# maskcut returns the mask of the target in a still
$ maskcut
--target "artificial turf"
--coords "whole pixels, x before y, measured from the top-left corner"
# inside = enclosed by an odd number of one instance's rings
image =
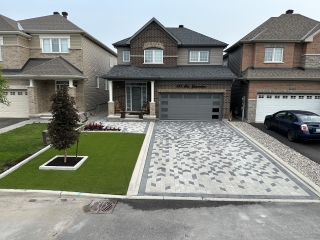
[[[82,132],[80,138],[78,156],[89,156],[79,169],[74,171],[56,170],[39,170],[39,166],[46,162],[53,157],[57,155],[63,155],[63,153],[51,148],[0,180],[0,188],[13,189],[32,189],[55,190],[94,193],[115,194],[126,194],[133,170],[144,139],[145,135],[141,134],[106,132]],[[67,152],[68,155],[75,155],[76,148],[74,144]]]
[[[47,124],[32,123],[34,124],[28,124],[22,127],[0,134],[0,173],[8,168],[8,166],[13,165],[18,161],[22,159],[27,157],[43,148],[42,131],[47,128]]]

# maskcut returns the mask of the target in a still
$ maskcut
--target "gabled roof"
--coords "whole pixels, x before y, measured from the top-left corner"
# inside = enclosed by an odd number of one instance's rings
[[[11,19],[0,14],[0,31],[19,31],[18,25],[17,22]]]
[[[150,21],[149,21],[141,28],[132,36],[126,41],[127,42],[125,43],[129,45],[132,39],[133,39],[138,35],[152,23],[154,22],[160,26],[163,30],[165,32],[170,36],[176,41],[179,46],[181,43],[178,39],[165,28],[157,19],[153,17]]]
[[[138,67],[126,65],[117,65],[112,68],[108,73],[101,77],[112,80],[134,80],[138,79],[143,80],[149,79],[150,80],[191,80],[195,81],[206,80],[229,80],[237,78],[237,76],[233,74],[229,68],[221,66],[189,66],[167,67],[161,67],[163,68],[155,67]]]
[[[83,30],[71,22],[66,18],[62,16],[59,14],[54,14],[52,15],[51,15],[40,17],[22,20],[18,21],[24,29],[26,32],[41,31],[46,30],[53,31],[51,30],[59,31],[57,30],[68,31],[77,31],[84,32]]]
[[[74,24],[66,18],[58,13],[56,14],[28,19],[16,21],[6,17],[0,14],[0,31],[15,31],[19,34],[22,34],[28,37],[31,36],[27,34],[40,33],[78,33],[82,34],[89,39],[95,43],[115,56],[118,55],[112,50],[104,44],[85,31]],[[22,28],[23,29],[19,29],[19,23]]]
[[[140,33],[148,26],[152,23],[154,22],[158,24],[164,31],[176,41],[179,46],[183,46],[188,47],[188,46],[199,47],[226,47],[228,44],[225,43],[215,39],[196,32],[184,27],[174,28],[167,28],[162,25],[157,19],[153,18],[149,21],[131,37],[121,40],[113,44],[116,47],[129,47],[130,45],[131,40],[133,39]]]
[[[237,42],[225,51],[231,51],[238,46],[239,43],[260,42],[302,42],[306,40],[310,36],[316,32],[320,30],[320,22],[304,16],[299,14],[283,14],[278,17],[272,17],[256,28]]]
[[[42,59],[36,58],[32,58],[28,60],[21,70],[14,70],[4,69],[3,75],[8,75],[12,76],[16,75],[22,78],[24,77],[31,78],[29,77],[38,78],[43,78],[45,79],[49,77],[57,77],[61,78],[70,76],[69,77],[81,79],[86,78],[81,71],[69,62],[60,56],[55,58],[46,58]]]

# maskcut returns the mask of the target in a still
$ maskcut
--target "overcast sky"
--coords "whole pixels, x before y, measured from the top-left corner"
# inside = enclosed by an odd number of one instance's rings
[[[65,11],[69,14],[68,19],[79,27],[89,33],[109,47],[114,50],[112,43],[119,41],[132,35],[154,16],[157,19],[166,27],[177,27],[181,24],[188,28],[231,45],[271,17],[277,17],[289,9],[293,9],[294,13],[298,13],[313,19],[320,21],[320,13],[319,15],[320,4],[320,0],[210,0],[12,0],[8,1],[1,1],[0,10],[0,14],[8,17],[14,20],[20,20],[49,15],[56,11],[60,12]]]

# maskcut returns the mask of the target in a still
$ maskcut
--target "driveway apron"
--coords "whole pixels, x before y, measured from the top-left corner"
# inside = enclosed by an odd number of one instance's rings
[[[189,197],[217,198],[250,199],[288,199],[311,200],[319,198],[298,179],[233,128],[221,121],[207,122],[179,121],[160,121],[155,124],[139,190],[139,196],[166,196]]]

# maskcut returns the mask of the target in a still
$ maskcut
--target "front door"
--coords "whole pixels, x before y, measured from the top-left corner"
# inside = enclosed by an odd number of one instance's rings
[[[132,87],[132,111],[140,111],[141,109],[141,87]]]

